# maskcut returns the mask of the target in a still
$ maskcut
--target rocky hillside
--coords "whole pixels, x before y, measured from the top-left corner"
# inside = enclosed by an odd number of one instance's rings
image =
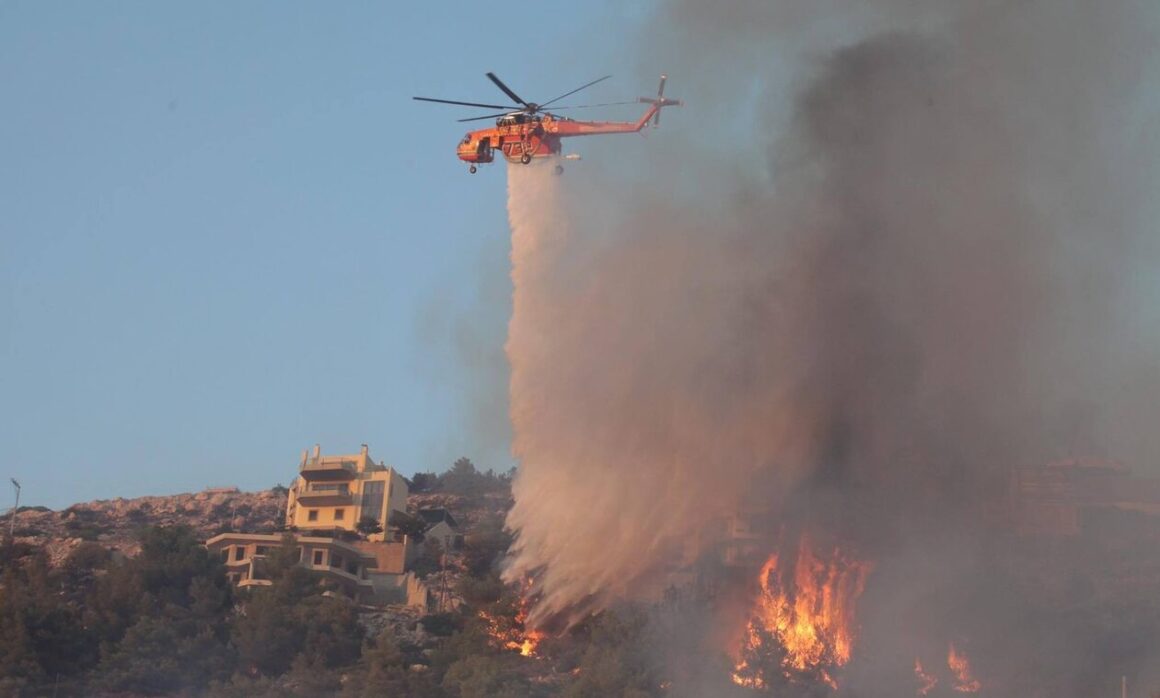
[[[15,531],[17,540],[44,548],[53,562],[58,562],[83,541],[95,541],[124,555],[133,556],[138,550],[137,533],[144,526],[189,526],[203,539],[227,530],[254,532],[271,532],[280,524],[286,502],[286,490],[279,488],[256,492],[242,492],[234,490],[208,490],[202,492],[128,499],[120,498],[76,504],[57,512],[43,507],[24,507],[16,514]],[[6,514],[0,521],[6,529],[11,524]]]

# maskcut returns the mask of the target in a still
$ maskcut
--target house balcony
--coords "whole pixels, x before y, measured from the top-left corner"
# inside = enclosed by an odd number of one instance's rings
[[[311,507],[350,506],[354,504],[354,495],[348,491],[338,491],[334,490],[326,491],[311,491],[307,490],[298,494],[297,501],[300,506]]]
[[[352,461],[342,461],[334,459],[313,459],[306,462],[300,469],[300,476],[306,481],[333,480],[342,480],[347,481],[352,480],[357,476],[356,463]]]

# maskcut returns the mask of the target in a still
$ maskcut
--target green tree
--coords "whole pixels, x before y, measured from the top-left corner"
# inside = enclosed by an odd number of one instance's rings
[[[411,484],[411,491],[416,493],[423,492],[430,492],[438,486],[438,475],[428,472],[426,473],[417,473],[412,477]]]
[[[423,532],[426,530],[427,524],[421,517],[411,515],[401,511],[396,510],[391,512],[388,524],[398,531],[420,542],[423,537]]]
[[[192,626],[170,618],[145,616],[128,629],[121,641],[110,648],[102,660],[97,684],[106,690],[150,694],[164,694],[203,689],[211,680],[224,680],[232,673],[234,656],[232,650],[220,641],[211,628]]]
[[[360,519],[356,527],[359,533],[366,536],[383,532],[383,527],[375,517],[368,515],[364,515]]]
[[[524,698],[531,695],[531,686],[515,665],[520,659],[512,655],[490,654],[475,654],[461,658],[448,667],[442,682],[442,687],[452,695],[461,698]]]
[[[456,588],[457,591],[467,605],[473,608],[479,608],[499,601],[506,591],[506,587],[497,572],[493,570],[480,577],[465,575],[461,578]]]
[[[464,539],[463,552],[463,560],[472,576],[482,577],[492,570],[499,560],[507,551],[512,541],[511,535],[505,530],[502,516],[493,515],[483,518]]]
[[[224,679],[234,668],[235,652],[228,644],[233,595],[220,560],[210,555],[187,527],[151,527],[140,532],[141,554],[112,567],[98,582],[89,596],[87,621],[101,640],[101,660],[96,669],[95,684],[105,690],[147,693],[203,690],[212,679]]]
[[[27,604],[27,590],[23,579],[19,579],[15,570],[8,569],[0,580],[0,676],[13,681],[13,685],[21,686],[30,681],[40,680],[45,675],[34,645],[32,634],[28,628],[26,612]]]
[[[449,470],[441,475],[439,479],[439,488],[444,491],[457,494],[473,494],[480,490],[483,483],[483,479],[469,458],[458,458]]]
[[[443,547],[437,538],[429,538],[424,541],[419,554],[412,564],[411,570],[421,577],[426,577],[443,568]]]
[[[271,587],[252,589],[243,603],[243,612],[233,624],[232,639],[238,653],[240,670],[246,675],[280,676],[295,666],[312,666],[330,669],[351,664],[359,658],[363,634],[354,605],[345,599],[322,596],[318,579],[314,574],[297,564],[297,547],[285,539],[281,551],[270,557]]]
[[[575,680],[560,693],[567,698],[584,698],[600,696],[648,696],[661,682],[661,675],[654,656],[649,651],[650,643],[646,641],[647,619],[645,614],[630,610],[622,614],[607,611],[588,623],[588,645],[582,657]]]
[[[338,672],[306,654],[300,654],[293,662],[291,668],[282,682],[288,690],[283,694],[304,698],[315,698],[319,696],[333,696],[338,695],[342,688],[342,678]]]
[[[385,631],[374,642],[365,644],[358,670],[352,673],[344,689],[343,695],[349,698],[377,698],[381,696],[422,696],[432,698],[441,698],[446,693],[435,684],[425,666],[422,671],[409,671],[407,658],[389,631]]]
[[[238,653],[238,669],[247,675],[279,676],[289,669],[290,665],[302,647],[301,631],[289,605],[279,599],[274,590],[257,589],[253,591],[244,603],[244,614],[237,619],[233,626],[232,639]]]
[[[58,593],[64,582],[63,576],[50,570],[47,559],[42,551],[37,550],[21,559],[18,564],[10,564],[0,577],[0,677],[7,677],[31,685],[60,675],[73,676],[90,666],[96,658],[91,635],[82,622],[79,606],[69,600],[69,594]]]

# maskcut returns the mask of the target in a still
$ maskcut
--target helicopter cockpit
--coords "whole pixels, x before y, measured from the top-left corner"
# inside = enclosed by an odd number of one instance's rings
[[[531,116],[523,112],[508,114],[501,117],[496,122],[497,126],[512,126],[532,122],[537,122],[540,120],[538,116]]]

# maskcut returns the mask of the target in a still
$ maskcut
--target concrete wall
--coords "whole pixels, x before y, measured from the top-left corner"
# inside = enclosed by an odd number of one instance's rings
[[[400,511],[405,513],[407,510],[407,500],[409,493],[409,488],[405,479],[391,468],[390,472],[390,478],[388,486],[388,511]]]
[[[375,590],[375,603],[382,605],[391,605],[400,604],[423,609],[425,612],[428,608],[429,591],[427,585],[412,572],[400,574],[371,573],[368,577],[373,583]]]
[[[455,543],[457,538],[457,534],[446,521],[441,521],[427,529],[424,535],[425,539],[437,539],[445,552],[456,547]]]
[[[376,563],[376,571],[385,573],[400,574],[404,572],[413,545],[409,538],[401,542],[359,541],[348,543],[356,547],[365,554],[374,556]]]

